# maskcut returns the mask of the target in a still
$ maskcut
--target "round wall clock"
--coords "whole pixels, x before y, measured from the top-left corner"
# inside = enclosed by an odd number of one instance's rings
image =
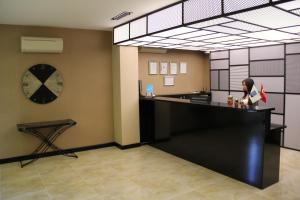
[[[53,101],[58,97],[61,92],[63,88],[63,79],[61,75],[53,66],[46,64],[38,64],[33,66],[26,71],[23,76],[22,83],[23,90],[26,97],[32,101],[39,104],[44,104],[49,103]]]

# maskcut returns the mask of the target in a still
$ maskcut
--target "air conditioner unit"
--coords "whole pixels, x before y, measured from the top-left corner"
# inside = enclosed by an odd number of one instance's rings
[[[21,37],[21,52],[24,53],[62,53],[63,51],[63,39],[61,38],[54,38],[36,37]]]

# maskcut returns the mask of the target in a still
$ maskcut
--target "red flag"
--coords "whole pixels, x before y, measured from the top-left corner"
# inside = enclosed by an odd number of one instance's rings
[[[260,93],[261,99],[265,104],[267,100],[267,97],[265,91],[263,87],[263,85],[261,85],[261,89]]]

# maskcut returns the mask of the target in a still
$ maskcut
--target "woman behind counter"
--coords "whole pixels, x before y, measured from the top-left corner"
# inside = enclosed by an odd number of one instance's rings
[[[257,105],[257,103],[252,103],[250,98],[249,96],[251,91],[254,84],[254,82],[251,78],[247,78],[242,81],[244,96],[242,97],[241,102],[245,105]]]

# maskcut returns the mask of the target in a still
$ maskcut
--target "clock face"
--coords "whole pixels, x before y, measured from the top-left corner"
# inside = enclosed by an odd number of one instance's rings
[[[61,92],[63,88],[63,79],[61,75],[53,66],[45,64],[39,64],[33,66],[26,71],[23,76],[22,83],[23,90],[26,97],[32,101],[39,104],[44,104],[49,103],[53,101],[58,97]]]

